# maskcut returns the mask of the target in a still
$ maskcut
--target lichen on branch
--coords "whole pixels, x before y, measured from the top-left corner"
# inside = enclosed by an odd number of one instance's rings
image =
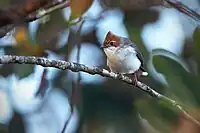
[[[99,75],[104,77],[108,77],[117,80],[119,80],[132,85],[135,85],[131,78],[128,77],[121,74],[117,74],[112,72],[109,72],[108,70],[100,68],[93,66],[94,67],[89,67],[83,64],[76,63],[63,61],[59,60],[52,60],[42,57],[28,56],[24,56],[6,55],[2,55],[4,56],[0,56],[0,64],[27,64],[40,65],[44,67],[50,67],[57,68],[63,70],[70,70],[74,72],[84,72],[93,75]],[[195,124],[199,126],[200,126],[200,123],[183,109],[177,102],[157,92],[153,89],[147,85],[139,81],[136,82],[136,87],[145,92],[149,95],[158,100],[164,101],[168,103],[172,106],[179,110],[187,119],[192,121]]]

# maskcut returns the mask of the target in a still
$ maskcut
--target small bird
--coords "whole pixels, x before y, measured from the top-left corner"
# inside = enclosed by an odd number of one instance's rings
[[[114,72],[120,74],[129,75],[133,75],[132,79],[135,84],[136,84],[137,80],[142,74],[142,76],[146,76],[149,74],[145,71],[144,66],[144,62],[143,58],[141,54],[134,43],[129,39],[127,38],[118,36],[109,31],[107,34],[102,47],[107,57],[107,65],[113,73]]]

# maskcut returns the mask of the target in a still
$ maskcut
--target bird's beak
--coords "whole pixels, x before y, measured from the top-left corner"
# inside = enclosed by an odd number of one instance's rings
[[[108,45],[104,45],[100,47],[102,48],[102,49],[110,47]]]

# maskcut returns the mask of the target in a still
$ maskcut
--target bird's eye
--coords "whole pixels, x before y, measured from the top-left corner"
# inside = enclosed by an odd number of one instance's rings
[[[113,46],[114,44],[113,40],[112,42],[111,40],[110,45]]]

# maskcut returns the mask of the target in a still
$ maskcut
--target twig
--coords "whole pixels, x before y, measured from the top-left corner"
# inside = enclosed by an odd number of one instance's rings
[[[163,0],[165,1],[170,5],[178,10],[183,13],[189,16],[195,20],[198,21],[200,21],[200,15],[196,12],[181,2],[176,0]]]
[[[65,1],[61,3],[58,3],[56,6],[55,4],[51,7],[50,7],[47,9],[45,9],[41,11],[39,11],[36,13],[31,14],[27,16],[25,21],[28,22],[30,22],[38,19],[53,12],[57,10],[62,9],[69,6],[70,4],[70,2],[69,1]]]
[[[42,57],[26,56],[21,56],[7,55],[3,55],[5,56],[0,56],[0,64],[15,64],[13,63],[20,64],[27,64],[40,65],[44,67],[52,67],[57,68],[62,70],[66,70],[68,69],[74,72],[84,72],[89,74],[94,75],[96,74],[104,77],[108,77],[116,80],[120,80],[132,85],[134,83],[131,78],[128,77],[123,75],[110,72],[108,70],[96,67],[89,67],[83,64],[73,63],[74,62],[69,62],[58,60],[50,60]],[[199,126],[200,126],[200,123],[183,109],[180,104],[179,104],[175,101],[157,92],[151,88],[147,85],[139,81],[137,81],[136,86],[141,90],[145,92],[149,95],[158,100],[162,100],[165,101],[170,104],[184,114],[184,116],[190,120],[195,124]]]

